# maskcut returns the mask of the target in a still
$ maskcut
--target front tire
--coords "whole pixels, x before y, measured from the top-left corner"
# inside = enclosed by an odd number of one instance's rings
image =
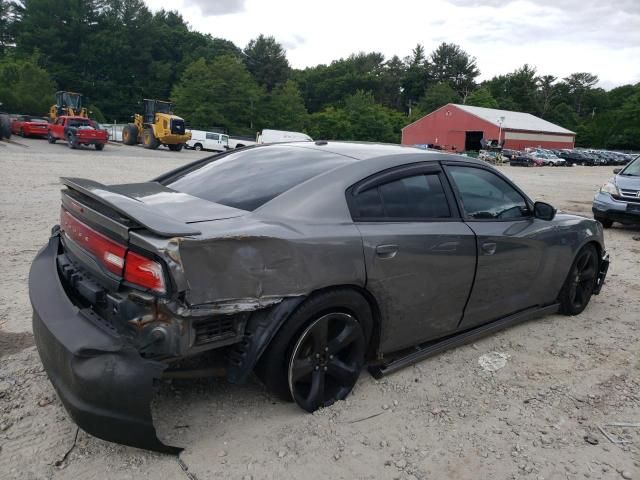
[[[598,251],[593,244],[587,244],[578,252],[559,295],[560,313],[570,316],[581,314],[587,306],[594,291],[599,267]]]
[[[357,292],[347,289],[337,289],[318,294],[305,301],[285,322],[265,351],[256,368],[256,374],[274,395],[285,401],[294,401],[305,410],[311,412],[345,398],[354,387],[365,362],[365,357],[372,330],[372,313],[368,302]]]
[[[104,148],[104,144],[99,144],[97,143],[94,145],[96,150],[98,151],[102,151]]]
[[[155,136],[151,128],[145,128],[143,135],[143,144],[144,148],[151,149],[156,149],[159,147],[160,143]]]
[[[168,147],[171,151],[178,152],[182,150],[183,146],[183,144],[169,144]]]
[[[47,136],[47,139],[50,144],[55,144],[57,140],[51,133],[50,131]]]
[[[594,216],[594,219],[600,222],[603,226],[603,227],[607,229],[612,227],[613,223],[614,223],[613,220],[606,218],[607,217]]]

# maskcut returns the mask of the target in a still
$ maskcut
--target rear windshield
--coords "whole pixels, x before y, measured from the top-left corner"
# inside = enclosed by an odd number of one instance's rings
[[[209,201],[244,210],[252,211],[286,191],[318,175],[351,162],[353,159],[332,153],[305,148],[280,146],[267,146],[247,149],[212,158],[203,164],[189,167],[172,175],[161,183],[172,189],[205,199]]]

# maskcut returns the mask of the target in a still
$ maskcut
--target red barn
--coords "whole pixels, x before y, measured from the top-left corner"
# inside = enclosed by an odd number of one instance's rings
[[[519,150],[529,147],[537,147],[558,149],[574,147],[575,133],[552,123],[527,113],[455,104],[448,104],[440,108],[403,128],[401,143],[405,145],[430,145],[453,151],[477,150],[481,149],[481,140],[502,142],[505,148]]]

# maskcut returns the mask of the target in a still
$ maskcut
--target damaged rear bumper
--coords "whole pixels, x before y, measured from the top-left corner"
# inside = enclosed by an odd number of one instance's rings
[[[29,277],[29,290],[33,311],[33,331],[40,358],[49,377],[67,411],[79,427],[98,438],[135,447],[173,454],[179,453],[182,449],[163,444],[157,437],[152,421],[150,405],[154,392],[154,384],[161,376],[166,367],[163,363],[142,358],[137,351],[127,340],[105,324],[89,310],[81,310],[73,304],[66,294],[57,271],[56,258],[59,248],[59,238],[54,235],[36,257],[32,265]]]

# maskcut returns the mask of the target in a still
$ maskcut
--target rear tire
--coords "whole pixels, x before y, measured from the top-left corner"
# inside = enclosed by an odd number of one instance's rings
[[[202,151],[203,150],[203,146],[199,143],[197,143],[196,145],[195,143],[194,150],[198,151]]]
[[[145,128],[143,135],[143,144],[144,148],[151,149],[156,149],[159,147],[160,143],[155,136],[151,128]]]
[[[173,151],[178,152],[182,150],[183,146],[183,144],[171,144],[167,145],[170,150]]]
[[[580,314],[587,306],[593,293],[596,283],[596,279],[598,275],[599,263],[598,254],[597,250],[593,244],[586,244],[578,253],[575,258],[558,298],[560,305],[560,313],[571,316]]]
[[[123,129],[122,135],[123,143],[126,145],[136,145],[138,142],[138,136],[139,132],[136,126],[132,124],[127,124]]]
[[[48,132],[47,139],[50,144],[55,144],[57,140],[56,138],[52,136],[51,132]]]
[[[104,148],[104,144],[96,144],[94,145],[96,150],[98,151],[102,151]]]
[[[286,401],[294,400],[301,408],[310,412],[343,399],[351,392],[365,363],[365,356],[371,335],[373,322],[371,309],[366,299],[354,291],[347,289],[336,289],[317,294],[304,302],[285,322],[267,348],[256,366],[256,374],[275,396]]]

